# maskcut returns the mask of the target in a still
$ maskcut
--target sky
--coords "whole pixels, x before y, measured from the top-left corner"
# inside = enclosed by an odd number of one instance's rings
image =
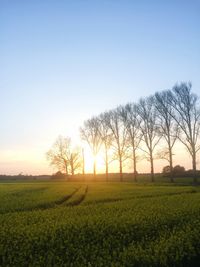
[[[183,81],[191,81],[193,85],[193,91],[200,96],[200,0],[176,0],[162,1],[148,0],[110,0],[104,1],[90,0],[31,0],[27,1],[15,0],[0,0],[0,147],[0,174],[40,174],[53,172],[45,158],[45,153],[51,146],[58,135],[71,136],[74,142],[79,142],[79,128],[85,120],[101,112],[131,101],[136,102],[142,97],[148,96],[156,91],[172,88],[175,83]],[[187,153],[182,147],[177,149],[184,157],[180,158],[176,155],[178,163],[183,163],[189,168]],[[144,170],[147,166],[141,163],[140,168]],[[156,170],[160,171],[161,165],[157,164]]]

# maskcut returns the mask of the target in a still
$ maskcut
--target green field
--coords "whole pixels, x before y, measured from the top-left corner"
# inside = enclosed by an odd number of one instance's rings
[[[0,182],[0,266],[70,266],[97,266],[106,267],[141,266],[145,267],[168,266],[188,266],[195,267],[200,266],[200,187],[163,184],[142,184],[111,182],[107,183],[99,182],[92,182],[86,183],[61,181],[55,182],[48,181],[44,182]]]

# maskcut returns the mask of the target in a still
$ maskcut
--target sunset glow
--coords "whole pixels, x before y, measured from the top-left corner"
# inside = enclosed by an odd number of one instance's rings
[[[80,2],[52,3],[36,1],[32,2],[16,1],[4,1],[0,13],[1,34],[2,40],[0,45],[1,49],[1,96],[2,102],[0,107],[1,127],[0,150],[0,174],[16,174],[20,173],[35,174],[44,173],[51,174],[57,170],[49,166],[45,154],[59,135],[71,137],[74,144],[85,147],[85,168],[88,173],[93,171],[93,157],[89,147],[80,140],[79,129],[88,118],[130,102],[138,102],[141,97],[146,97],[158,91],[170,88],[180,81],[192,81],[194,93],[199,94],[200,80],[198,75],[200,58],[198,33],[199,29],[199,15],[194,5],[171,3],[162,4],[155,2],[146,5],[139,3],[118,4],[113,1],[106,3]],[[174,158],[175,164],[183,164],[187,169],[191,167],[191,162],[185,148],[178,143]],[[102,149],[96,158],[97,166],[97,173],[105,170]],[[138,162],[138,172],[149,172],[149,162],[144,161]],[[168,162],[161,160],[157,160],[155,166],[156,171],[160,171]],[[114,161],[108,166],[111,172],[118,172],[118,162]],[[132,172],[132,165],[131,161],[124,166],[124,171]],[[139,16],[143,13],[143,19]]]

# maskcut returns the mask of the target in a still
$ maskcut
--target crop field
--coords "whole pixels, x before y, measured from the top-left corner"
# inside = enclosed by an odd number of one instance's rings
[[[129,267],[140,266],[145,267],[172,266],[183,266],[200,267],[200,187],[165,184],[161,185],[142,184],[111,182],[71,182],[61,181],[55,182],[48,181],[44,182],[0,182],[0,266],[30,266],[35,267],[40,266],[93,267],[121,267],[125,266]]]

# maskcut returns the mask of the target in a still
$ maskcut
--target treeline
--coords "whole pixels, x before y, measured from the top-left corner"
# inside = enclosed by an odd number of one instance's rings
[[[6,175],[2,174],[1,176],[0,174],[0,180],[44,180],[42,179],[46,180],[51,178],[51,176],[49,175],[28,175],[24,174],[12,175]]]
[[[85,121],[80,130],[81,139],[88,144],[92,152],[94,158],[93,167],[93,174],[96,175],[96,158],[101,148],[104,152],[105,172],[107,179],[109,172],[109,166],[114,160],[118,162],[120,178],[121,182],[123,178],[123,168],[124,164],[128,159],[132,159],[134,180],[137,181],[137,163],[140,158],[141,150],[143,153],[143,158],[147,159],[150,163],[151,182],[154,182],[154,159],[165,159],[169,162],[168,171],[172,182],[173,180],[173,149],[176,142],[179,141],[185,146],[191,158],[192,166],[192,173],[195,184],[197,181],[197,154],[200,148],[200,108],[198,96],[192,92],[192,87],[191,83],[182,83],[176,85],[170,90],[158,92],[151,96],[140,99],[138,103],[134,103],[130,102],[123,106],[119,106],[115,109],[104,112]],[[52,165],[56,166],[61,170],[65,169],[65,172],[73,174],[81,168],[84,174],[84,154],[82,150],[78,149],[72,150],[70,138],[59,137],[55,144],[47,154],[48,159]],[[165,143],[165,148],[159,151],[159,145]]]

